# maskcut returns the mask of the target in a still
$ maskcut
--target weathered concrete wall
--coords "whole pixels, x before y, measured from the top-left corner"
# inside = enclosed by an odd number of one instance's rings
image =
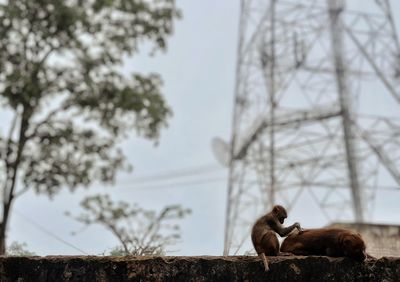
[[[308,257],[282,257],[270,258],[270,272],[264,273],[262,261],[255,257],[244,257],[239,257],[126,257],[0,257],[0,281],[99,281],[280,281],[375,281],[400,281],[400,258],[384,258],[377,260],[369,260],[363,263],[358,263],[346,258]]]

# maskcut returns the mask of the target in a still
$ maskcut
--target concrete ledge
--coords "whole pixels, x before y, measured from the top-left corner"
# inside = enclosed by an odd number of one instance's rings
[[[295,256],[291,257],[270,257],[270,272],[264,273],[262,262],[257,257],[247,256],[217,257],[114,257],[92,256],[50,256],[48,257],[0,257],[0,281],[132,281],[280,281],[375,281],[400,281],[400,258],[384,258],[377,260],[369,260],[363,263],[359,263],[346,258],[310,257]]]

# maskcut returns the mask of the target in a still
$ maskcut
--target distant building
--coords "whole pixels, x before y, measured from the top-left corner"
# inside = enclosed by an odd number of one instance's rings
[[[379,224],[365,223],[331,223],[328,227],[342,228],[354,230],[361,234],[363,238],[366,242],[367,248],[367,253],[375,257],[379,258],[385,256],[400,256],[400,225]]]

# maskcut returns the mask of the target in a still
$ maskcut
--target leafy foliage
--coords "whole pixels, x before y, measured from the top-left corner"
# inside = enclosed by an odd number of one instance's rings
[[[9,256],[33,256],[37,255],[33,252],[31,252],[26,249],[27,245],[26,243],[21,243],[13,241],[7,249],[6,255]]]
[[[143,42],[149,44],[153,51],[165,50],[167,37],[173,33],[173,21],[180,16],[173,0],[9,0],[0,2],[0,94],[0,104],[14,115],[7,136],[0,136],[0,180],[2,185],[3,217],[0,226],[0,253],[4,251],[4,235],[11,203],[15,197],[32,188],[37,192],[53,196],[65,185],[72,190],[80,186],[87,186],[96,179],[102,182],[113,182],[117,171],[129,168],[122,153],[117,147],[117,142],[134,130],[141,136],[158,141],[161,128],[165,127],[171,112],[161,93],[162,81],[158,74],[152,73],[146,75],[135,73],[130,76],[124,75],[119,71],[123,58],[135,54]],[[18,179],[23,186],[17,191],[16,184]]]
[[[21,120],[23,114],[27,124],[25,130],[27,151],[23,154],[24,166],[23,182],[26,186],[31,185],[39,192],[48,192],[53,195],[63,183],[73,188],[80,184],[88,185],[97,173],[103,181],[112,181],[115,170],[122,166],[122,153],[113,150],[115,137],[133,128],[148,138],[157,138],[170,112],[160,93],[161,79],[157,74],[143,75],[135,74],[130,78],[126,78],[116,70],[115,66],[120,63],[124,54],[130,55],[137,51],[139,43],[144,40],[152,41],[155,48],[165,48],[166,37],[172,33],[172,20],[179,15],[172,1],[119,0],[112,1],[16,0],[0,6],[0,47],[2,51],[0,55],[0,96],[4,99],[2,103],[14,109]],[[16,154],[18,149],[18,139],[9,145],[8,155]],[[92,128],[82,128],[73,120],[90,124]],[[110,134],[99,134],[99,127],[108,130]],[[105,166],[116,169],[107,170]]]
[[[103,226],[113,233],[122,245],[111,250],[111,255],[164,255],[166,247],[174,244],[180,240],[180,227],[176,221],[184,217],[191,211],[183,208],[179,205],[173,205],[163,208],[159,213],[141,208],[136,204],[132,205],[123,201],[117,202],[113,202],[108,195],[98,195],[85,198],[81,205],[85,212],[73,218],[87,225],[98,224]]]

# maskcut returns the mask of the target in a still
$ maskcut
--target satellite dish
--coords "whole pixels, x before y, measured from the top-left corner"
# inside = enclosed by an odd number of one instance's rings
[[[230,159],[230,147],[227,143],[227,142],[222,139],[218,137],[214,137],[211,142],[211,145],[213,153],[218,162],[222,165],[227,167],[229,165]]]

